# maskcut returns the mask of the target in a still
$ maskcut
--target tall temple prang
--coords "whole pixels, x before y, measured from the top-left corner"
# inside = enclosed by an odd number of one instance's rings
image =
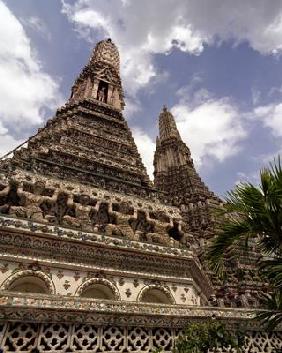
[[[119,53],[117,48],[110,38],[109,39],[99,42],[95,48],[88,64],[82,71],[80,75],[77,79],[72,89],[72,93],[70,98],[70,102],[75,102],[85,98],[94,99],[107,104],[120,111],[125,107],[124,99],[119,70],[120,72],[120,66]]]
[[[220,206],[221,201],[204,184],[195,170],[189,149],[182,141],[173,117],[165,107],[160,116],[160,134],[155,155],[155,185],[150,181],[129,128],[122,113],[125,104],[120,73],[120,61],[117,47],[109,38],[98,43],[86,65],[74,83],[69,99],[35,136],[0,161],[0,346],[4,352],[77,353],[118,352],[147,353],[159,349],[165,352],[172,352],[176,340],[188,322],[201,319],[215,318],[226,322],[230,328],[243,322],[248,331],[244,352],[272,352],[273,347],[281,347],[281,332],[267,333],[252,319],[259,303],[254,289],[260,279],[252,278],[253,282],[242,281],[242,286],[235,282],[232,270],[227,285],[214,278],[205,268],[203,257],[207,240],[216,234],[211,209]],[[253,271],[253,263],[249,263],[250,271]]]

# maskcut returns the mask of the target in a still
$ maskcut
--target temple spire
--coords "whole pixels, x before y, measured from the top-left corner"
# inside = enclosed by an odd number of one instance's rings
[[[159,137],[156,144],[156,151],[154,157],[154,184],[157,189],[165,193],[169,202],[185,211],[185,219],[191,231],[207,233],[212,234],[212,218],[209,213],[209,202],[219,203],[219,199],[210,191],[201,179],[195,169],[189,147],[182,141],[174,118],[164,105],[159,117]]]
[[[120,62],[119,53],[117,48],[110,38],[99,42],[94,49],[87,65],[83,69],[72,88],[72,92],[68,103],[72,103],[87,99],[95,100],[108,105],[118,110],[122,110],[124,107],[124,97],[120,75]]]
[[[178,130],[176,124],[175,120],[173,116],[168,110],[166,106],[164,105],[159,117],[159,124],[160,142],[162,142],[165,140],[173,138],[180,139],[181,141],[181,138]]]
[[[182,140],[178,131],[175,120],[172,114],[168,110],[166,106],[164,106],[160,114],[159,119],[159,136],[156,141],[156,151],[154,160],[155,174],[157,177],[158,173],[170,171],[172,168],[176,168],[182,165],[190,164],[193,165],[189,149],[185,145]]]
[[[132,194],[148,194],[153,193],[150,181],[138,151],[131,132],[122,114],[123,102],[122,84],[119,74],[119,55],[117,47],[109,38],[98,43],[93,51],[89,61],[75,81],[70,98],[66,104],[57,110],[56,115],[46,123],[46,127],[42,129],[28,141],[26,148],[18,149],[15,154],[13,159],[6,161],[2,167],[8,169],[11,165],[21,168],[60,178],[75,180],[99,187],[119,191],[127,188]]]

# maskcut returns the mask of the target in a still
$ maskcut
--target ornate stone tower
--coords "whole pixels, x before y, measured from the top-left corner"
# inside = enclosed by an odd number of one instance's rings
[[[221,206],[222,202],[213,192],[211,192],[201,179],[195,169],[189,148],[182,140],[178,131],[175,120],[172,114],[164,107],[159,117],[159,136],[157,139],[155,156],[154,160],[155,174],[155,185],[157,189],[163,192],[168,203],[180,208],[184,223],[187,227],[188,231],[193,234],[194,252],[198,255],[204,267],[205,251],[216,231],[215,216],[215,209]],[[258,305],[260,292],[266,289],[260,277],[256,267],[256,263],[260,255],[254,247],[250,258],[246,258],[243,251],[239,260],[230,254],[226,262],[228,275],[224,282],[220,280],[206,268],[206,270],[212,280],[215,293],[220,305],[229,306],[254,306]]]
[[[158,190],[164,192],[169,203],[180,208],[190,231],[197,235],[197,237],[206,238],[213,236],[214,232],[214,225],[212,209],[220,204],[221,200],[210,191],[201,179],[195,169],[189,148],[186,145],[182,140],[178,131],[173,115],[164,107],[159,117],[159,136],[156,141],[156,150],[154,158],[154,164],[155,170],[154,174],[155,180],[155,185]]]
[[[115,45],[108,39],[97,44],[89,62],[84,68],[74,84],[69,101],[57,111],[56,116],[48,121],[45,129],[39,129],[37,135],[29,139],[27,148],[16,151],[13,159],[2,162],[2,169],[14,170],[17,166],[21,169],[78,181],[104,187],[108,190],[115,190],[144,195],[153,191],[145,169],[127,124],[121,113],[124,105],[123,94],[119,72],[119,54]]]
[[[182,204],[175,194],[168,195],[168,202],[163,202],[163,193],[155,189],[150,182],[122,112],[124,101],[119,71],[119,53],[112,40],[108,39],[97,44],[89,62],[76,80],[69,100],[27,143],[0,162],[0,346],[4,352],[39,353],[81,353],[116,352],[148,353],[158,348],[165,352],[171,352],[175,341],[186,323],[197,318],[217,317],[232,323],[247,319],[253,315],[253,310],[207,307],[214,290],[196,254],[190,246],[193,238],[177,205]],[[190,154],[180,138],[171,115],[165,110],[162,116],[160,141],[155,162],[157,167],[156,184],[163,191],[170,182],[166,175],[168,168],[181,172],[194,170]],[[195,172],[192,176],[208,199],[212,197]],[[194,191],[186,194],[195,202],[203,202],[207,199],[192,198]],[[245,352],[251,352],[254,340],[250,338]]]

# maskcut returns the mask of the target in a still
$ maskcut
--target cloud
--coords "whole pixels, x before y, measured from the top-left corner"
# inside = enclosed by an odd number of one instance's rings
[[[214,99],[207,90],[200,90],[191,95],[191,86],[188,86],[178,90],[179,102],[170,109],[175,118],[179,132],[183,140],[189,147],[197,167],[205,166],[208,159],[216,160],[222,162],[226,159],[238,153],[241,149],[241,141],[246,138],[248,133],[245,122],[245,116],[239,113],[235,105],[228,98]],[[133,126],[133,136],[145,166],[151,179],[153,178],[153,162],[155,147],[155,143],[152,139],[146,132],[139,128]]]
[[[148,173],[151,180],[153,179],[153,170],[154,172],[153,163],[155,147],[155,144],[149,135],[147,134],[142,130],[138,128],[133,128],[132,130],[133,136],[139,152],[142,158],[142,160],[146,168]]]
[[[181,19],[174,18],[175,6],[170,2],[166,2],[171,5],[162,12],[162,8],[167,6],[160,5],[160,1],[155,1],[151,2],[145,1],[139,2],[123,1],[119,0],[115,1],[99,1],[83,0],[71,5],[63,0],[63,11],[67,16],[76,26],[76,30],[84,37],[93,43],[93,37],[88,29],[93,29],[103,37],[110,36],[120,48],[123,80],[128,95],[135,96],[137,91],[147,85],[151,79],[159,77],[161,73],[155,67],[153,58],[153,54],[160,53],[168,53],[173,46],[178,46],[181,50],[197,54],[203,49],[203,38],[198,35],[196,31],[193,31],[189,24],[183,24]]]
[[[276,103],[278,104],[273,103],[268,105],[256,107],[254,111],[254,117],[260,119],[265,127],[270,128],[273,135],[274,136],[278,137],[282,137],[282,103]]]
[[[6,154],[7,152],[11,150],[16,146],[20,144],[20,141],[14,138],[8,134],[8,131],[2,124],[0,120],[0,157]]]
[[[23,24],[25,26],[32,29],[34,31],[41,36],[49,41],[51,40],[51,34],[43,20],[44,19],[34,16],[32,16],[28,18],[20,18],[20,20]]]
[[[184,141],[190,148],[194,159],[198,167],[202,165],[206,157],[211,157],[221,162],[237,153],[240,149],[240,142],[247,136],[247,132],[244,126],[244,122],[235,105],[227,98],[216,99],[212,97],[208,91],[204,90],[196,91],[190,100],[186,98],[191,96],[187,94],[187,90],[183,87],[178,93],[179,97],[179,101],[171,110],[176,120],[177,126]],[[190,91],[190,87],[186,88]]]
[[[265,0],[242,0],[173,0],[144,0],[140,1],[126,0],[78,0],[74,2],[62,0],[62,10],[79,34],[93,44],[99,38],[110,36],[119,47],[121,55],[121,72],[127,96],[130,100],[128,111],[130,115],[140,110],[139,91],[146,88],[148,93],[161,76],[165,77],[157,66],[155,54],[169,54],[173,48],[191,55],[199,55],[204,51],[206,46],[219,45],[226,41],[235,46],[241,43],[246,43],[256,51],[263,55],[280,55],[282,50],[282,0],[274,0],[266,4]],[[188,93],[193,95],[193,99],[185,100],[185,92],[179,92],[179,101],[172,109],[184,140],[191,149],[195,160],[199,166],[208,158],[223,161],[239,152],[241,141],[250,133],[246,129],[246,115],[256,116],[260,115],[265,125],[272,129],[274,134],[281,136],[281,127],[279,123],[280,109],[279,105],[265,107],[265,111],[251,110],[247,114],[239,112],[237,107],[228,97],[214,98],[209,91],[199,90],[194,94],[195,87]],[[144,148],[145,142],[150,146],[154,145],[151,137],[141,130],[136,135],[141,153],[146,165],[152,166],[152,155],[149,149]],[[260,104],[261,98],[259,90],[253,90],[253,106]]]
[[[263,54],[280,53],[282,49],[282,7],[281,0],[274,0],[266,4],[265,0],[257,0],[254,5],[254,0],[212,0],[172,0],[144,0],[140,1],[124,0],[78,0],[73,4],[69,4],[66,0],[62,0],[62,11],[75,25],[78,32],[93,43],[93,31],[100,36],[110,36],[120,48],[122,59],[122,72],[127,93],[134,96],[138,90],[146,87],[153,78],[160,75],[154,61],[154,54],[160,53],[165,54],[169,53],[173,47],[190,54],[199,55],[204,49],[205,45],[219,44],[226,40],[233,40],[235,44],[247,41],[251,47]]]
[[[28,126],[41,124],[44,118],[44,109],[47,107],[53,109],[61,101],[58,84],[49,75],[45,73],[27,36],[20,21],[16,18],[4,3],[0,0],[0,78],[0,123],[1,145],[2,152],[19,142],[14,136],[22,134],[22,130]]]
[[[260,181],[260,170],[258,169],[256,170],[248,173],[242,172],[238,172],[236,176],[237,178],[237,180],[235,182],[236,185],[243,183],[249,183],[257,185],[259,185]]]

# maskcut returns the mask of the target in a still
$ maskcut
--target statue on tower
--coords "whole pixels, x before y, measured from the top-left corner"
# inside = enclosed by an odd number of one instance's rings
[[[102,102],[105,102],[105,87],[103,87],[98,91],[97,95],[97,99]]]

